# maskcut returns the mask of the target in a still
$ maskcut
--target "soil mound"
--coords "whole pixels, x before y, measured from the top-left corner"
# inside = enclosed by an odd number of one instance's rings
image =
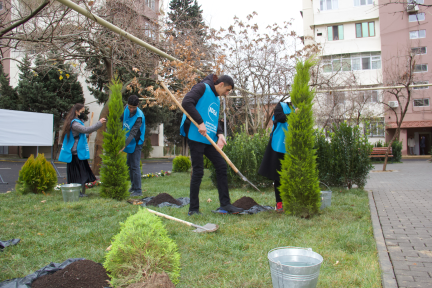
[[[169,276],[164,272],[160,274],[154,273],[151,276],[148,281],[141,283],[135,283],[128,286],[127,288],[175,288],[174,284],[170,281]]]
[[[74,288],[78,287],[83,288],[99,288],[108,287],[109,285],[107,281],[109,277],[102,265],[90,260],[81,260],[72,263],[63,269],[51,274],[42,276],[34,281],[31,286],[33,288]]]
[[[248,197],[244,196],[233,203],[232,205],[236,207],[241,208],[245,210],[249,210],[251,208],[256,205],[259,205],[255,200],[250,197]]]
[[[182,204],[182,203],[178,201],[170,195],[166,193],[161,193],[155,197],[150,201],[145,205],[147,205],[156,206],[164,202],[169,202],[169,203],[181,206]]]

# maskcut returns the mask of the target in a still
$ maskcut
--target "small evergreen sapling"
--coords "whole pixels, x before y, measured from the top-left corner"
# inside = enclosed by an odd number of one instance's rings
[[[118,153],[124,147],[126,131],[123,130],[120,118],[123,112],[122,97],[121,90],[123,85],[118,81],[113,81],[113,83],[110,87],[112,94],[109,103],[109,115],[107,123],[107,130],[104,134],[103,145],[102,166],[100,172],[101,176],[101,180],[103,184],[100,191],[100,196],[118,200],[122,200],[128,197],[128,184],[129,176],[126,157],[125,153]]]
[[[314,97],[314,93],[310,89],[308,84],[310,79],[309,69],[314,65],[313,60],[309,59],[303,63],[299,61],[296,65],[296,73],[292,87],[291,98],[293,105],[299,110],[288,117],[288,131],[285,131],[285,137],[286,153],[281,163],[282,165],[280,173],[281,179],[280,191],[285,213],[307,218],[319,211],[320,203],[320,193],[318,176],[318,172],[316,168],[316,149],[314,149],[314,124],[312,108],[312,101]]]
[[[180,269],[180,256],[177,245],[174,240],[170,239],[161,219],[147,211],[147,209],[140,209],[136,214],[132,215],[123,223],[121,223],[121,231],[114,238],[111,249],[107,254],[103,266],[108,272],[111,278],[111,285],[114,287],[126,287],[132,283],[145,282],[154,272],[159,273],[166,272],[169,276],[170,280],[175,284],[179,283]]]
[[[46,159],[43,154],[39,154],[36,159],[31,155],[21,169],[19,173],[19,176],[16,187],[16,191],[21,194],[27,194],[31,192],[37,194],[42,194],[47,192],[53,189],[57,182],[57,177],[56,172],[52,165]]]

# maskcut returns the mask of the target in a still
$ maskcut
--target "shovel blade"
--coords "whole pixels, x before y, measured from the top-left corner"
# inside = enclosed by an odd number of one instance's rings
[[[207,223],[207,224],[203,226],[197,227],[198,228],[192,231],[193,232],[200,233],[211,232],[215,232],[219,227],[218,225],[214,224]]]
[[[258,191],[261,192],[257,187],[253,184],[239,171],[237,172],[240,177],[243,181],[247,182],[254,188]]]

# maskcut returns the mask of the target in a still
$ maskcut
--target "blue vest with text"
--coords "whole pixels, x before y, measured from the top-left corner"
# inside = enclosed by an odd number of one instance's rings
[[[272,140],[272,149],[277,152],[284,153],[286,153],[285,140],[285,135],[284,131],[286,130],[287,132],[288,128],[288,124],[287,122],[283,123],[278,122],[280,123],[277,123],[276,127],[273,132],[272,130],[273,135]],[[287,115],[291,113],[291,110],[287,103],[282,102],[280,103],[283,109],[284,114]],[[272,119],[274,120],[274,115]]]
[[[75,141],[72,132],[72,127],[70,130],[69,138],[65,136],[58,160],[61,162],[71,163],[72,159],[72,149]],[[77,155],[80,160],[86,160],[90,158],[89,148],[85,134],[81,133],[80,132],[77,147]],[[85,124],[82,121],[77,119],[73,119],[71,122],[71,128],[73,122],[76,121],[83,125]]]
[[[127,105],[126,107],[123,116],[123,129],[127,131],[126,135],[126,139],[129,136],[131,128],[132,128],[136,121],[138,117],[142,117],[142,124],[140,128],[140,130],[141,134],[139,139],[138,144],[139,145],[143,144],[144,140],[145,132],[145,117],[142,111],[138,108],[134,116],[130,117],[129,118],[130,113]],[[124,152],[128,153],[132,153],[135,151],[136,145],[137,144],[135,138],[134,138],[124,150]]]
[[[213,92],[208,84],[204,83],[206,85],[206,89],[203,95],[197,103],[196,108],[198,112],[202,118],[207,130],[207,134],[213,141],[217,142],[217,132],[219,116],[220,104],[220,99]],[[191,124],[188,133],[188,138],[194,141],[201,142],[201,143],[210,144],[210,142],[203,136],[199,132],[197,127],[192,123]],[[186,119],[186,115],[184,113],[183,116],[180,128],[180,133],[182,136],[186,136],[184,129],[184,123]]]

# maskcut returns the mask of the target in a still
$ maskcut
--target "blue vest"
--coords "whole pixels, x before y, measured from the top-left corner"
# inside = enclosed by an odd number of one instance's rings
[[[140,132],[141,132],[140,138],[138,142],[138,146],[139,145],[143,144],[144,140],[145,132],[145,117],[142,111],[138,108],[134,116],[133,117],[129,117],[130,113],[127,105],[126,107],[123,116],[123,130],[127,130],[126,137],[126,138],[129,136],[131,128],[132,128],[136,121],[138,117],[142,117],[142,124],[140,128]],[[137,144],[135,138],[134,138],[124,150],[124,152],[128,153],[132,153],[135,151],[136,145]]]
[[[72,159],[72,149],[75,141],[73,136],[72,129],[72,127],[70,130],[69,138],[65,136],[58,160],[61,162],[71,163]],[[86,160],[90,158],[89,148],[85,134],[81,133],[80,132],[77,147],[77,155],[80,160]],[[83,125],[85,124],[82,121],[77,119],[73,119],[71,122],[71,127],[73,122],[76,121]]]
[[[277,128],[272,131],[273,135],[272,140],[272,149],[277,152],[284,153],[286,153],[285,140],[285,135],[284,131],[286,130],[287,132],[288,128],[288,124],[287,122],[283,123],[278,122],[280,123],[277,123],[276,127]],[[284,114],[287,115],[291,113],[291,110],[287,103],[282,102],[280,103],[283,109]],[[273,115],[272,120],[274,120],[274,116]]]
[[[220,99],[213,92],[208,84],[204,83],[206,85],[206,89],[203,95],[198,102],[196,108],[198,112],[202,118],[207,130],[207,135],[215,142],[217,142],[217,132],[219,116],[220,104]],[[188,133],[188,138],[194,141],[201,142],[201,143],[210,144],[208,140],[198,132],[198,128],[192,123],[191,124]],[[184,113],[183,116],[180,128],[180,133],[182,136],[186,136],[184,129],[184,123],[186,119],[186,115]]]

